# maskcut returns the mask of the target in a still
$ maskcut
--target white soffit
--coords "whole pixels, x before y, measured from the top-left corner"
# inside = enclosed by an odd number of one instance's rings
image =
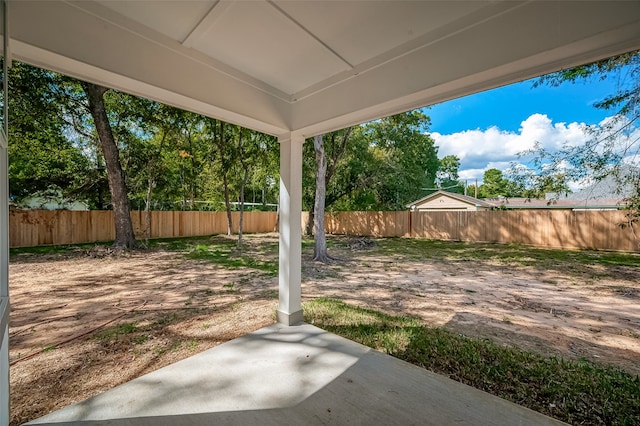
[[[217,0],[199,1],[70,1],[11,1],[9,14],[15,58],[272,134],[296,131],[308,136],[483,90],[640,48],[640,1],[431,1]]]
[[[365,3],[365,7],[361,1],[288,1],[276,0],[274,3],[294,20],[328,45],[352,65],[360,65],[412,40],[417,39],[434,30],[449,24],[493,2],[487,1],[371,1]]]
[[[196,40],[191,43],[193,48],[224,63],[242,71],[288,94],[292,94],[351,67],[301,27],[268,2],[242,1],[228,4],[217,17],[215,23]]]
[[[217,2],[213,0],[207,1],[203,0],[191,1],[187,0],[177,1],[152,1],[108,0],[101,0],[97,2],[132,20],[142,23],[150,28],[171,38],[180,41],[184,40],[209,12]]]

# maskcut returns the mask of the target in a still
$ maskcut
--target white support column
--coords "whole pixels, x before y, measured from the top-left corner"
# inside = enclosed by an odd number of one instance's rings
[[[7,4],[6,0],[0,0],[0,31],[2,35],[2,54],[4,58],[2,71],[3,77],[2,89],[0,93],[3,101],[2,113],[3,119],[2,128],[0,132],[0,425],[9,425],[10,407],[9,352],[9,315],[10,311],[9,296],[9,185],[8,158],[8,143],[7,139],[8,131],[8,98],[7,94],[8,86],[8,70],[11,57],[9,50],[9,36],[7,10]]]
[[[9,234],[8,217],[9,213],[8,172],[8,154],[7,143],[1,131],[0,134],[0,425],[9,424],[9,304],[8,272],[9,256]]]
[[[279,222],[280,226],[279,239],[279,304],[277,312],[277,322],[287,325],[292,325],[303,321],[301,302],[301,240],[302,174],[302,149],[304,141],[304,137],[290,133],[279,137],[280,147],[280,215]]]

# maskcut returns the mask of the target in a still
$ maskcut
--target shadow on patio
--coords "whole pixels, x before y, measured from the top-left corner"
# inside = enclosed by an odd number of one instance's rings
[[[29,423],[34,424],[183,425],[238,424],[451,424],[537,425],[562,423],[525,408],[409,364],[307,324],[290,327],[275,324],[141,377],[81,403],[70,406]]]

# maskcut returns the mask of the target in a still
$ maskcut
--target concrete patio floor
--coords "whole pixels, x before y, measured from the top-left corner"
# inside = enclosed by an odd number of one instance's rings
[[[341,424],[426,425],[468,424],[473,425],[556,425],[563,423],[486,393],[417,367],[307,324],[288,327],[275,324],[146,375],[78,404],[70,406],[28,423],[46,425],[79,424],[134,425],[253,425]]]

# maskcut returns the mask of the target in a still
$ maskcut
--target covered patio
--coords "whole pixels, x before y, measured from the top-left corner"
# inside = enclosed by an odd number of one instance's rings
[[[291,326],[274,324],[134,380],[81,403],[67,407],[28,424],[51,425],[66,424],[153,425],[206,425],[219,424],[234,425],[355,424],[370,425],[374,424],[493,425],[557,425],[564,424],[541,414],[412,365],[307,324]]]
[[[331,361],[313,364],[315,373],[326,374],[306,390],[307,376],[273,393],[258,394],[268,399],[285,393],[284,406],[303,406],[340,385],[336,378],[380,356],[306,326],[286,327],[301,323],[301,207],[302,145],[307,137],[481,91],[640,48],[640,3],[625,1],[330,1],[215,1],[10,1],[2,0],[5,67],[14,59],[277,136],[280,142],[280,223],[278,327],[230,343],[215,356],[226,356],[229,347],[287,345],[268,336],[299,340],[294,346],[302,351],[326,351]],[[6,128],[0,139],[0,392],[0,424],[8,424],[8,335],[9,307],[8,274],[8,162]],[[452,386],[453,400],[475,399],[477,406],[488,405],[485,420],[497,417],[501,400],[474,396],[476,391]],[[244,405],[237,414],[231,405],[214,410],[239,419],[280,408],[251,399],[256,405]],[[281,358],[267,352],[263,372],[270,370],[267,360],[281,361],[282,375],[302,365],[292,353]],[[233,360],[235,385],[242,387],[244,368],[251,365],[250,350]],[[158,422],[157,415],[168,415],[153,398],[139,417]],[[392,392],[368,401],[380,409],[375,418],[392,409]],[[434,417],[441,400],[422,400],[432,411],[416,411],[416,421]],[[409,376],[429,378],[435,387],[442,379],[402,366]],[[405,389],[404,398],[422,395],[424,383]],[[396,368],[398,360],[383,360],[381,370]],[[201,413],[184,413],[183,422],[196,421]],[[198,388],[186,383],[186,392],[197,398]],[[356,417],[343,417],[326,422],[344,422]],[[394,374],[378,374],[392,379]]]

